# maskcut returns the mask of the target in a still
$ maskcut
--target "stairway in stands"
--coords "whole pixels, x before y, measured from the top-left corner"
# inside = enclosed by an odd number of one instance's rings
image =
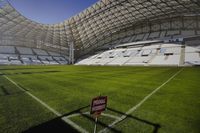
[[[181,48],[181,51],[180,55],[181,53],[180,59],[179,66],[184,66],[185,62],[185,48],[184,44]]]

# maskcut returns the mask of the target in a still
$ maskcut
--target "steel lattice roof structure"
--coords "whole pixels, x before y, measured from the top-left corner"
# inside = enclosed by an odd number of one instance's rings
[[[91,51],[106,44],[115,42],[116,40],[137,34],[168,30],[168,29],[177,30],[183,29],[186,30],[194,30],[196,34],[200,34],[200,0],[100,0],[100,1],[80,13],[61,23],[51,25],[38,23],[26,18],[13,8],[12,5],[5,1],[0,3],[0,44],[17,45],[29,47],[34,47],[59,51],[64,54],[67,52],[71,44],[73,43],[77,54],[83,54]],[[188,26],[184,25],[188,24]]]

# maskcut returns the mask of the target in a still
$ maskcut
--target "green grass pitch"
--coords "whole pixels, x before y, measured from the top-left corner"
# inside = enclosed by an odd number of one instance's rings
[[[89,106],[92,98],[100,94],[108,96],[108,109],[103,113],[110,116],[103,115],[99,117],[99,121],[97,131],[100,131],[105,128],[119,117],[142,101],[149,94],[164,83],[182,68],[172,67],[125,67],[103,66],[0,66],[0,133],[9,133],[32,132],[46,131],[69,132],[76,132],[71,126],[63,122],[61,118],[71,116],[69,115],[80,113],[87,113],[80,115],[75,115],[69,119],[89,132],[93,132],[94,124],[93,118],[87,112],[91,111]],[[124,119],[112,127],[108,132],[115,132],[132,133],[130,132],[147,133],[155,132],[162,133],[200,133],[200,68],[196,67],[183,68],[182,71],[163,86],[140,106]],[[44,102],[49,106],[63,115],[59,118],[25,92],[29,92]],[[17,83],[24,91],[21,90],[6,78],[7,77]]]

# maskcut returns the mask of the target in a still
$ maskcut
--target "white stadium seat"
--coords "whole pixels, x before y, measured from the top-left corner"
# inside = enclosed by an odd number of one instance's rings
[[[62,56],[58,53],[53,52],[49,52],[48,51],[49,55],[54,56]]]
[[[20,54],[25,55],[33,55],[33,53],[31,49],[31,48],[20,47],[16,47]]]
[[[40,49],[33,49],[34,52],[38,55],[47,55],[49,54],[45,51]]]
[[[165,44],[159,44],[144,46],[143,47],[139,46],[134,48],[126,48],[114,49],[103,52],[102,53],[91,56],[76,63],[76,65],[140,65],[144,66],[157,65],[168,65],[179,66],[181,61],[184,56],[180,56],[183,54],[182,51],[181,45],[177,44],[167,44],[163,43]],[[199,54],[195,54],[195,58],[191,61],[199,61],[200,63],[200,59]],[[189,54],[188,56],[186,52],[185,54],[185,58],[186,58],[185,62],[188,62],[189,58],[191,58]],[[197,49],[187,48],[186,46],[186,51],[190,50],[191,51],[197,51]]]
[[[15,50],[14,46],[0,46],[0,54],[15,54]]]
[[[68,64],[68,60],[59,54],[54,52],[48,52],[44,50],[32,48],[17,46],[15,51],[15,47],[13,46],[0,46],[0,66],[1,64],[6,65],[40,65],[44,64],[47,65],[64,64]]]
[[[5,65],[7,65],[11,63],[7,60],[9,59],[0,59],[0,64]]]
[[[180,60],[180,55],[160,55],[158,56],[157,56],[152,60],[150,64],[153,65],[177,65],[178,67]]]

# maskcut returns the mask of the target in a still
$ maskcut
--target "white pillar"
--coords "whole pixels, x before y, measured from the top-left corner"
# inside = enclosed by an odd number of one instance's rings
[[[72,41],[70,44],[69,55],[70,63],[73,64],[74,64],[74,45]]]

